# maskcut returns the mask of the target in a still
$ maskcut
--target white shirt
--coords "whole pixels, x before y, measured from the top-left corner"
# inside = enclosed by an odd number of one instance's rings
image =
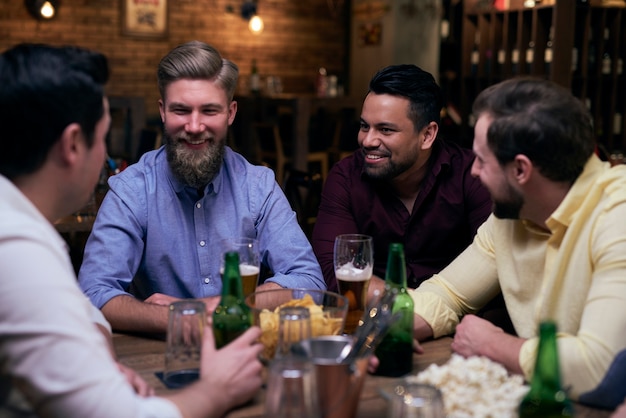
[[[25,196],[4,176],[0,176],[0,299],[0,417],[25,416],[17,408],[15,392],[19,392],[39,417],[181,417],[180,413],[172,402],[159,398],[143,398],[137,395],[118,369],[107,348],[107,343],[93,322],[104,323],[102,318],[79,289],[65,243],[54,228]],[[4,398],[11,392],[9,399]]]

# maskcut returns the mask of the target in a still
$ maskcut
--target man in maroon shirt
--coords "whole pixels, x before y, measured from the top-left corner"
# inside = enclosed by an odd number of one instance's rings
[[[424,280],[442,269],[470,244],[478,228],[490,214],[492,205],[489,194],[478,179],[471,176],[470,171],[474,157],[473,152],[438,138],[442,94],[432,75],[413,65],[395,65],[383,69],[372,78],[362,109],[358,140],[360,149],[334,166],[326,181],[312,238],[313,248],[320,264],[329,290],[337,290],[333,264],[333,249],[335,236],[354,232],[373,236],[375,264],[373,274],[384,279],[389,245],[393,242],[403,243],[405,248],[408,285],[415,288]]]

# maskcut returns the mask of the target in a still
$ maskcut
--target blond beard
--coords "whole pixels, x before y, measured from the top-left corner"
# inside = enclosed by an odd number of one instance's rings
[[[183,183],[188,186],[198,189],[202,188],[215,178],[221,167],[225,152],[225,138],[220,140],[208,141],[208,147],[203,151],[195,151],[187,149],[182,143],[165,132],[164,136],[167,159],[174,175]]]

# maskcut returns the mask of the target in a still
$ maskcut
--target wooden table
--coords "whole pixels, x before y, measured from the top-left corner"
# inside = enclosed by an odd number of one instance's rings
[[[114,334],[113,341],[120,362],[138,371],[143,378],[155,388],[157,394],[162,394],[169,391],[156,376],[155,372],[163,371],[165,341],[126,334]],[[357,414],[357,418],[378,418],[386,416],[387,408],[387,403],[378,391],[378,387],[383,383],[392,379],[368,374],[362,391]],[[433,363],[441,365],[448,361],[451,355],[450,343],[452,338],[446,337],[423,343],[425,353],[421,355],[414,355],[413,366],[413,374],[423,370]],[[227,418],[256,418],[263,417],[264,410],[263,406],[264,394],[263,389],[252,402],[229,413]],[[588,408],[576,404],[576,418],[605,418],[610,416],[610,412]]]

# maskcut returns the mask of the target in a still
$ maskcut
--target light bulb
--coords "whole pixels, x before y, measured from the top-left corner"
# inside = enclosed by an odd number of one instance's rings
[[[53,17],[55,13],[55,9],[49,1],[47,1],[41,6],[40,10],[41,16],[47,19],[49,19]]]
[[[258,15],[254,15],[250,20],[249,23],[249,27],[250,31],[256,34],[260,33],[263,30],[264,26],[263,20]]]

